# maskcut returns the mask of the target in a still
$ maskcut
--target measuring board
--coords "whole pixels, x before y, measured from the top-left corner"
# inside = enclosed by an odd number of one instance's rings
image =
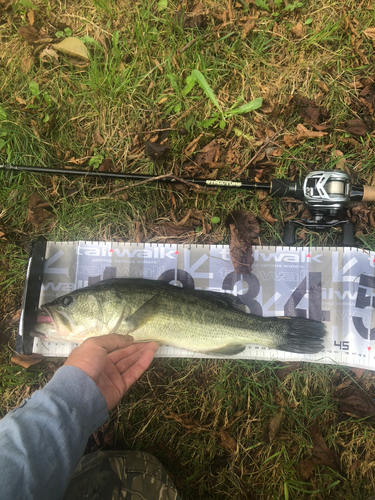
[[[143,244],[112,242],[37,242],[28,267],[21,318],[18,345],[20,350],[51,356],[67,356],[77,344],[51,342],[28,336],[39,306],[71,291],[105,279],[114,278],[135,278],[158,279],[175,285],[238,295],[251,313],[264,316],[292,316],[304,317],[325,322],[328,333],[324,351],[312,355],[294,354],[249,344],[244,352],[230,358],[290,361],[309,361],[375,369],[375,253],[355,248],[295,247],[253,247],[254,262],[251,275],[240,275],[234,272],[228,245],[183,245]],[[162,345],[156,356],[205,358],[222,357],[205,355]]]

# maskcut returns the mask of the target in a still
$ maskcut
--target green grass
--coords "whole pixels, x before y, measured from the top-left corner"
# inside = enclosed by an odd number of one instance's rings
[[[220,163],[217,178],[231,178],[262,148],[266,137],[278,133],[275,143],[283,147],[281,156],[266,155],[244,172],[241,179],[253,180],[260,167],[268,168],[262,179],[303,177],[308,171],[333,168],[337,162],[336,149],[343,153],[358,183],[374,185],[374,139],[372,133],[360,138],[345,133],[345,121],[363,115],[357,101],[361,90],[352,84],[373,76],[374,45],[362,32],[374,24],[374,8],[349,0],[345,2],[314,0],[292,10],[285,10],[286,2],[265,2],[270,11],[262,10],[247,2],[232,2],[233,20],[226,14],[226,24],[217,19],[227,11],[228,3],[221,0],[205,1],[206,25],[185,29],[174,20],[181,2],[169,1],[166,9],[159,12],[156,1],[122,2],[67,2],[35,0],[35,27],[56,34],[60,21],[67,24],[75,37],[82,37],[92,57],[87,67],[77,67],[66,57],[43,63],[16,31],[28,23],[25,2],[14,2],[0,28],[3,46],[0,55],[0,162],[58,167],[97,168],[104,158],[111,158],[121,171],[148,174],[171,173],[190,178],[192,163],[183,151],[201,133],[197,151],[215,138],[220,142],[222,160],[230,147],[238,153],[238,164]],[[349,372],[338,367],[304,364],[280,382],[275,363],[214,360],[158,360],[113,413],[104,431],[115,430],[115,446],[151,450],[174,476],[183,499],[362,499],[374,493],[373,454],[374,431],[371,424],[342,416],[330,394]],[[0,239],[0,328],[3,347],[0,363],[0,406],[2,415],[20,403],[21,399],[52,377],[54,363],[50,361],[26,370],[9,364],[17,327],[9,320],[20,307],[28,253],[28,242],[43,234],[48,240],[112,240],[135,241],[137,223],[143,229],[146,241],[158,241],[151,229],[152,224],[172,220],[171,211],[181,220],[191,207],[202,212],[208,224],[214,216],[221,220],[207,235],[198,230],[189,243],[229,243],[229,235],[224,223],[231,209],[251,210],[259,220],[261,245],[281,245],[285,217],[302,213],[302,206],[284,200],[267,198],[270,214],[278,220],[273,226],[260,216],[260,195],[245,191],[221,190],[198,193],[174,186],[172,196],[167,186],[150,184],[112,193],[126,183],[0,172],[0,231],[8,234],[8,240]],[[328,112],[332,127],[325,138],[303,140],[290,149],[284,142],[283,135],[294,135],[298,124],[304,122],[289,100],[296,93],[318,101]],[[213,117],[217,108],[198,84],[185,95],[186,78],[198,69],[207,81],[223,111],[261,97],[270,110],[229,117],[223,130],[217,122],[207,129],[202,122]],[[308,480],[300,475],[300,461],[311,458],[313,445],[308,426],[317,423],[328,447],[340,454],[341,473],[324,466],[315,467]],[[144,154],[143,141],[155,138],[156,129],[172,128],[167,140],[172,150],[155,164]],[[30,196],[36,190],[48,205],[54,221],[43,229],[28,222]],[[338,245],[341,233],[332,230],[319,233],[301,233],[297,245]],[[357,217],[355,223],[360,246],[368,250],[375,250],[374,230]],[[270,445],[264,440],[265,429],[282,404],[286,412],[278,435]],[[355,49],[355,38],[344,19],[349,18],[363,41],[359,47],[370,63],[365,65]],[[225,429],[237,444],[236,451],[224,449],[219,434]],[[248,16],[254,16],[255,27],[243,38],[243,26]],[[296,38],[291,30],[299,21],[305,27],[303,38]],[[374,376],[360,383],[374,397]],[[172,414],[196,422],[187,430]],[[205,177],[213,171],[205,166],[192,173]],[[104,143],[96,144],[92,135],[98,128]],[[329,91],[320,90],[323,81]],[[368,207],[375,218],[373,204]]]

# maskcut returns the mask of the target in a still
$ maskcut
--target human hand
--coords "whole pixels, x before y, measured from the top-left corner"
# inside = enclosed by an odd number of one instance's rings
[[[144,343],[131,343],[122,336],[115,334],[89,338],[71,352],[64,365],[78,367],[83,371],[97,384],[106,400],[109,411],[114,408],[128,390],[141,376],[147,369],[150,365],[159,346],[156,342]]]

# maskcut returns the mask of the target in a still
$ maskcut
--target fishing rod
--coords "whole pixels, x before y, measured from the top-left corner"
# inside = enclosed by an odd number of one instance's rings
[[[175,183],[180,181],[208,187],[235,188],[239,189],[268,191],[269,195],[276,197],[290,197],[304,202],[311,214],[311,219],[305,219],[289,221],[285,224],[284,244],[292,247],[295,243],[295,232],[298,226],[313,230],[321,230],[338,226],[342,226],[342,246],[355,246],[354,225],[347,220],[339,220],[337,215],[353,201],[375,202],[375,187],[357,185],[353,185],[348,174],[338,171],[317,171],[309,173],[304,180],[291,181],[284,179],[274,179],[267,183],[208,179],[180,178],[173,176],[159,176],[111,172],[101,172],[61,168],[50,168],[5,164],[0,164],[0,170],[4,170],[56,175],[71,175],[89,177],[98,177],[104,179],[116,179],[142,181],[155,179],[160,182]]]

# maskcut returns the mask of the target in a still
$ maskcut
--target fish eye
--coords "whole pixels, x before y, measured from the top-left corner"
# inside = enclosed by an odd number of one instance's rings
[[[73,298],[70,296],[66,296],[62,301],[62,305],[66,307],[67,306],[68,306],[73,302]]]

